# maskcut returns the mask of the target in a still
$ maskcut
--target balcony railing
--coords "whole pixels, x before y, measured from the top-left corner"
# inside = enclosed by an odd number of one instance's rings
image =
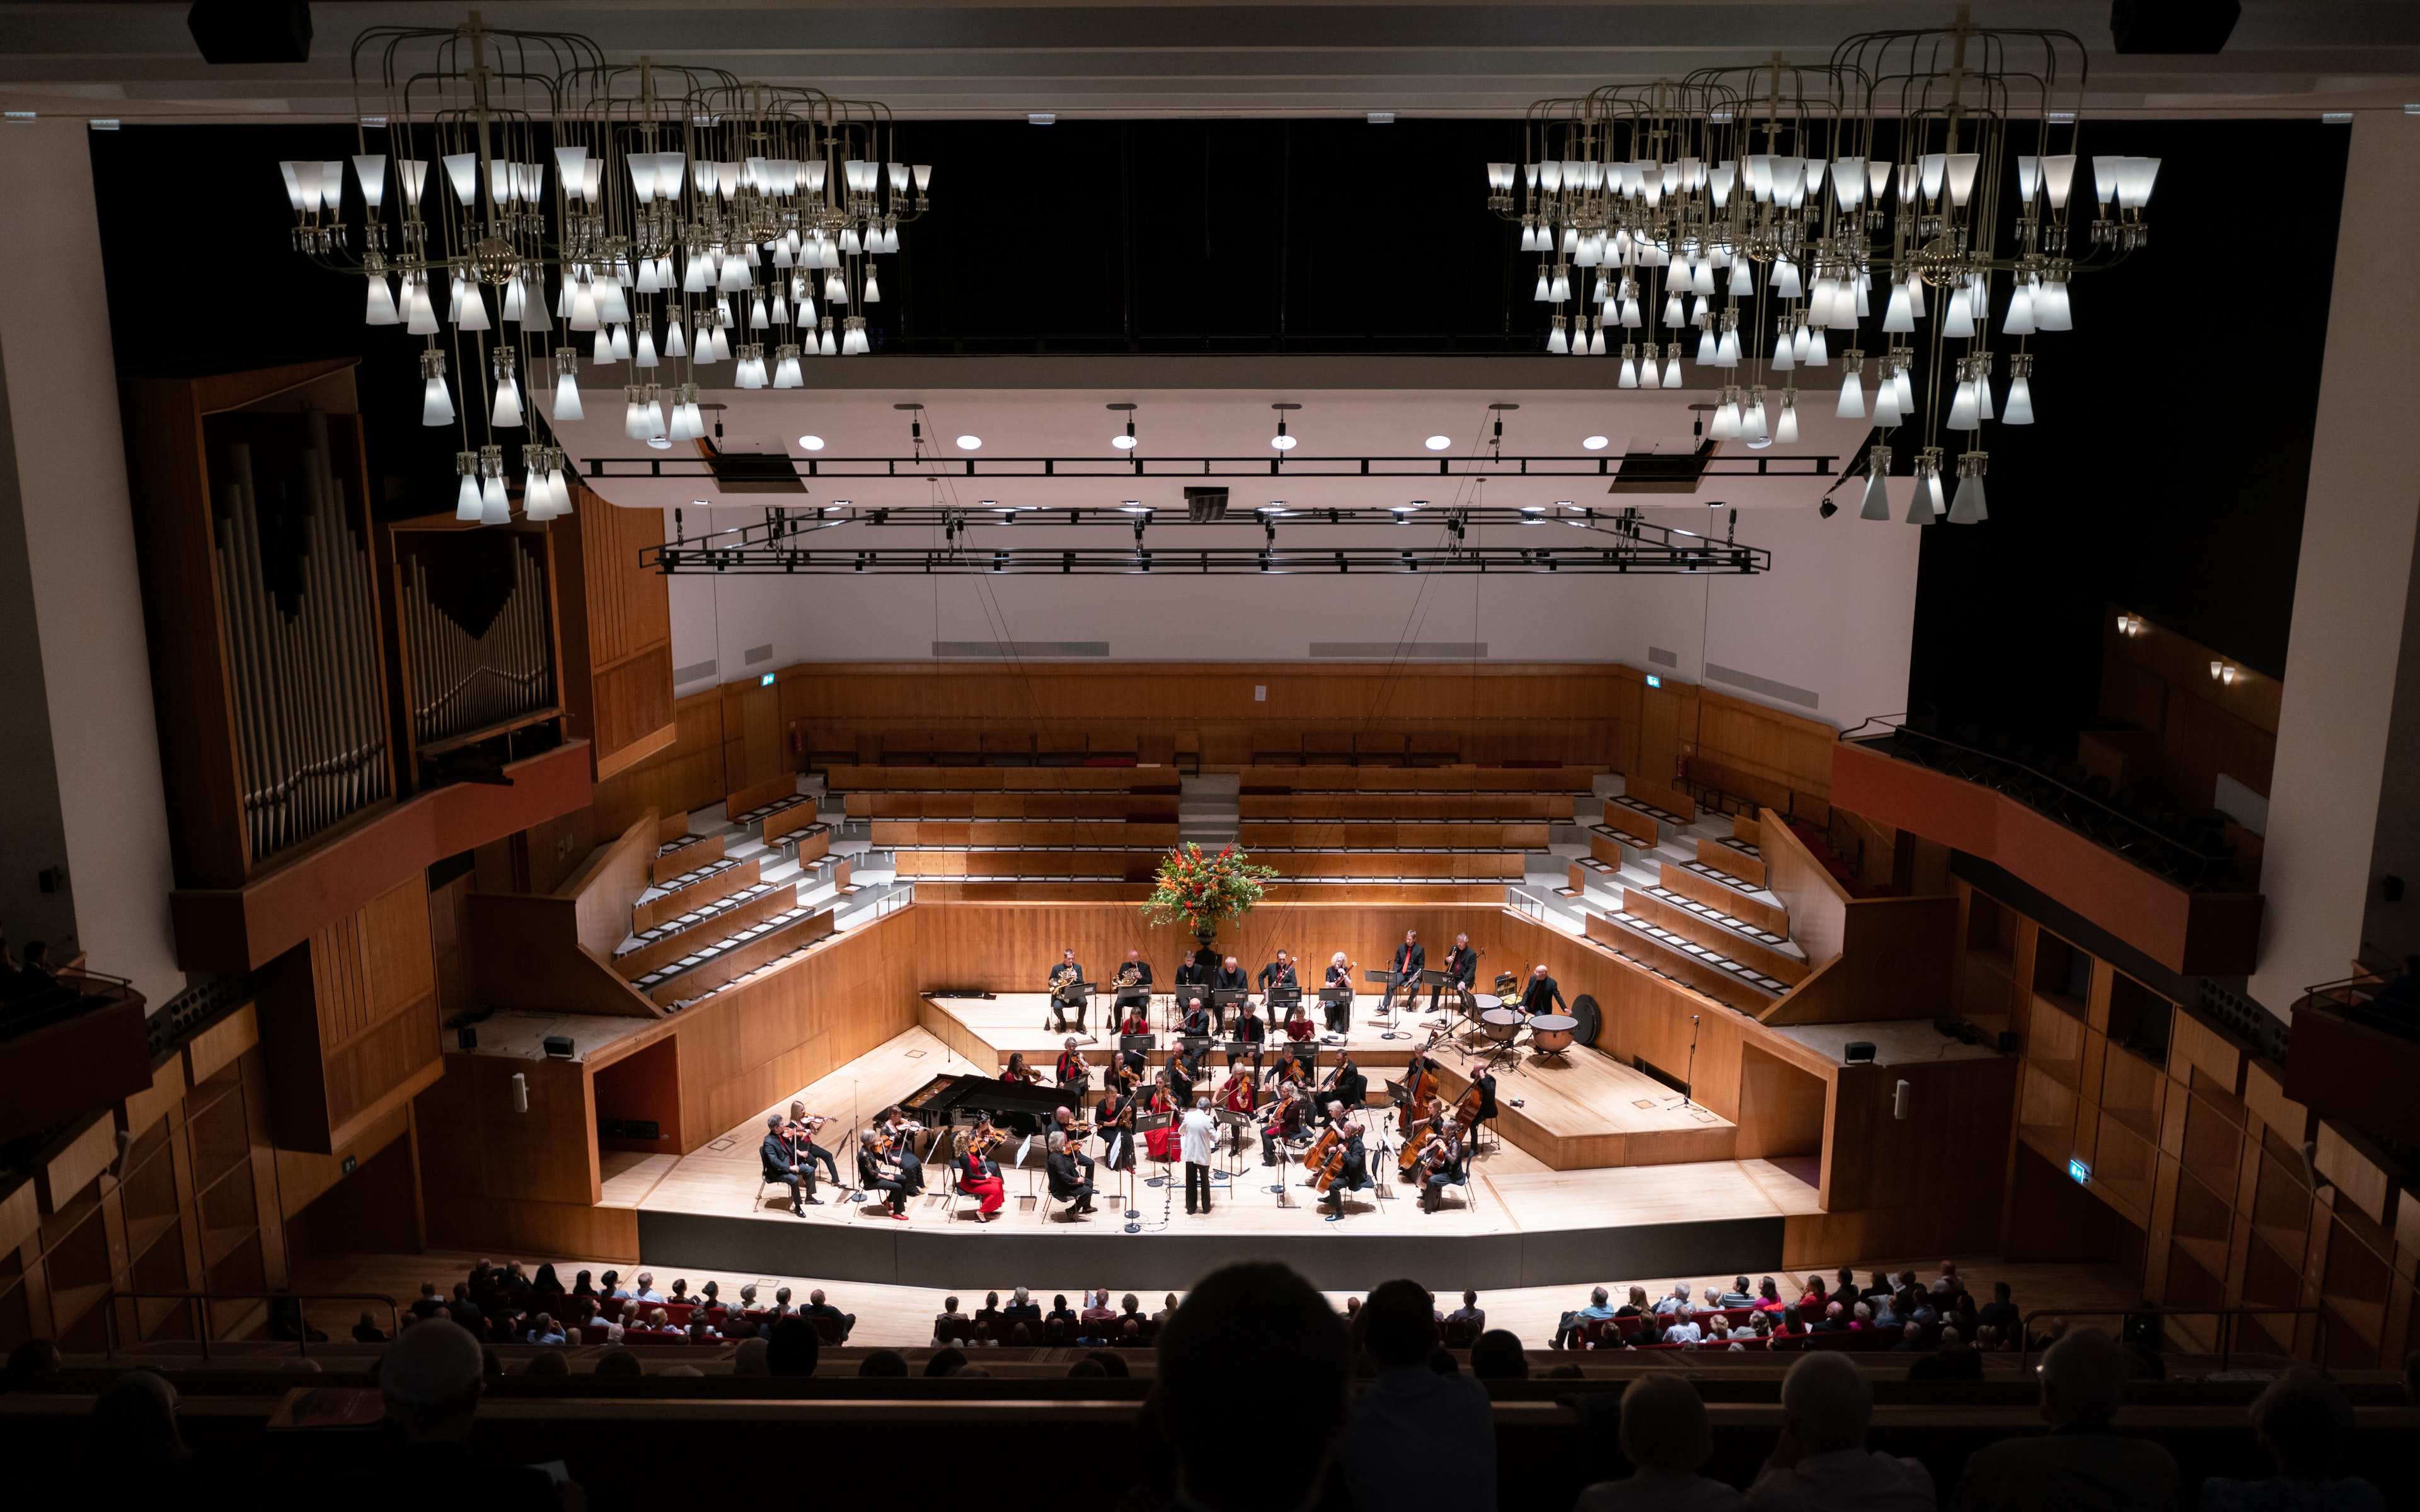
[[[1842,742],[1927,767],[2000,792],[2188,890],[2225,890],[2234,854],[2204,822],[2175,814],[2131,812],[2119,805],[2132,800],[2093,792],[2073,764],[2027,748],[1995,751],[1907,725],[1889,725],[1882,716],[1841,733]]]
[[[2397,986],[2370,972],[2358,976],[2307,987],[2295,1007],[2298,1014],[2305,1008],[2319,1008],[2365,1027],[2410,1041],[2420,1041],[2420,992],[2410,987]]]
[[[119,1006],[139,998],[127,979],[76,969],[60,974],[54,985],[27,995],[0,1001],[0,1040],[12,1040],[102,1009]]]

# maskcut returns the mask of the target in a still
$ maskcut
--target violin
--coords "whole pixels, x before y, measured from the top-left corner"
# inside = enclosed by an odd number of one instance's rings
[[[1231,1111],[1249,1112],[1256,1105],[1257,1083],[1248,1072],[1239,1070],[1231,1074],[1221,1088],[1222,1104]]]

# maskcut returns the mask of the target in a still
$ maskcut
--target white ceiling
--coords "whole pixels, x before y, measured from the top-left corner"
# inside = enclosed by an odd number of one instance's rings
[[[1952,0],[1675,0],[1587,4],[1532,0],[1336,0],[1316,4],[1212,5],[1182,0],[731,0],[690,5],[646,0],[485,0],[478,8],[490,27],[585,33],[613,58],[722,68],[747,80],[815,85],[841,95],[882,100],[906,117],[1233,116],[1296,116],[1390,110],[1404,116],[1517,116],[1532,99],[1784,56],[1798,63],[1820,62],[1843,37],[1868,29],[1946,25]],[[470,6],[401,0],[315,4],[316,43],[307,64],[211,67],[202,60],[185,27],[186,3],[0,4],[0,96],[12,107],[114,115],[128,120],[238,115],[349,118],[356,112],[346,61],[350,40],[369,25],[457,26]],[[2089,109],[2101,114],[2200,115],[2399,107],[2420,97],[2420,7],[2406,0],[2248,0],[2226,51],[2214,56],[2118,55],[2110,51],[2110,0],[1976,0],[1979,24],[2069,29],[2091,48]]]

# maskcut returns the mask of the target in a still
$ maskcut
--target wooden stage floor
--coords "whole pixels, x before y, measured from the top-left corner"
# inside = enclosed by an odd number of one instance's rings
[[[1646,1074],[1590,1047],[1575,1045],[1560,1056],[1518,1055],[1497,1065],[1501,1134],[1540,1164],[1556,1170],[1730,1161],[1734,1154],[1736,1127]],[[924,1027],[973,1066],[1004,1067],[1011,1053],[1023,1051],[1031,1067],[1047,1075],[1066,1038],[1044,1028],[1047,1009],[1044,994],[1004,994],[993,998],[926,998],[921,1013]],[[1348,1052],[1369,1075],[1373,1095],[1403,1068],[1444,1016],[1404,1012],[1396,1032],[1407,1037],[1388,1040],[1375,994],[1358,998],[1343,1041],[1319,1041],[1322,1067],[1332,1066],[1339,1049]],[[1435,1051],[1450,1093],[1466,1088],[1463,1071],[1491,1047],[1482,1038],[1443,1041]],[[1112,1044],[1107,1035],[1085,1051],[1096,1066],[1107,1058]],[[1214,1074],[1223,1074],[1224,1057],[1213,1052]]]
[[[917,1285],[926,1275],[966,1275],[960,1247],[970,1244],[1029,1251],[1035,1262],[1114,1267],[1133,1284],[1186,1286],[1213,1265],[1248,1255],[1286,1258],[1324,1284],[1362,1285],[1372,1267],[1417,1258],[1437,1285],[1544,1285],[1610,1273],[1775,1269],[1783,1218],[1820,1211],[1814,1187],[1776,1163],[1720,1159],[1557,1171],[1516,1145],[1491,1137],[1476,1161],[1470,1188],[1449,1188],[1443,1211],[1425,1214],[1404,1185],[1354,1194],[1340,1223],[1325,1220],[1297,1166],[1286,1165],[1288,1207],[1269,1189],[1279,1169],[1262,1165],[1256,1143],[1223,1160],[1210,1214],[1187,1215],[1181,1198],[1182,1174],[1142,1159],[1130,1193],[1103,1187],[1094,1217],[1072,1221],[1047,1198],[1037,1150],[1022,1172],[1002,1162],[1010,1200],[991,1225],[974,1221],[972,1200],[949,1196],[937,1167],[906,1223],[879,1217],[827,1186],[803,1221],[786,1211],[784,1190],[759,1186],[760,1114],[687,1157],[606,1152],[603,1203],[638,1210],[643,1255],[649,1262],[757,1267],[766,1271]],[[797,1094],[811,1108],[854,1126],[935,1076],[980,1068],[922,1027],[898,1037]],[[850,1171],[851,1132],[830,1127],[824,1142]],[[1509,1096],[1526,1096],[1537,1076],[1504,1075]],[[1129,1196],[1138,1232],[1127,1233]]]

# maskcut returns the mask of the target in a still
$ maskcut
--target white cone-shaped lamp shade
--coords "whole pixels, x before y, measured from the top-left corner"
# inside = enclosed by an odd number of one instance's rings
[[[1680,389],[1683,382],[1683,374],[1679,354],[1673,350],[1668,350],[1665,365],[1662,386],[1665,390]]]
[[[476,478],[467,474],[462,476],[458,495],[457,519],[466,521],[476,521],[482,519],[483,506],[482,494]]]
[[[1780,444],[1795,443],[1799,435],[1796,410],[1793,403],[1785,403],[1779,412],[1774,430],[1774,440]]]
[[[460,330],[477,332],[492,329],[483,293],[479,285],[473,281],[462,286],[454,322]]]
[[[365,313],[365,323],[373,326],[393,325],[399,322],[400,317],[384,273],[373,271],[367,275]]]
[[[2030,283],[2020,283],[2012,292],[2002,330],[2005,334],[2016,335],[2030,334],[2036,328],[2033,293]]]
[[[566,371],[558,377],[553,406],[553,417],[557,422],[585,420],[575,376]]]
[[[511,517],[509,499],[503,480],[498,477],[490,477],[486,480],[481,492],[479,517],[483,524],[499,525],[509,523]]]
[[[820,355],[832,356],[841,354],[839,345],[832,331],[828,328],[822,331],[820,340]]]
[[[634,343],[633,366],[641,368],[651,368],[659,365],[652,332],[643,326]]]
[[[609,365],[617,361],[610,330],[600,327],[595,332],[591,356],[592,363],[597,365]]]
[[[1885,428],[1896,426],[1901,421],[1901,409],[1895,383],[1888,377],[1878,381],[1873,409],[1873,419],[1876,425]]]
[[[1621,362],[1618,380],[1618,387],[1621,389],[1637,389],[1639,385],[1639,377],[1637,363],[1634,356],[1625,356]]]
[[[1844,418],[1865,418],[1866,412],[1860,375],[1853,369],[1845,375],[1836,412],[1837,416]]]
[[[778,389],[796,388],[802,386],[802,374],[798,357],[784,356],[778,360],[771,386]]]
[[[1800,362],[1806,365],[1820,367],[1828,365],[1828,346],[1823,328],[1815,328],[1809,332],[1807,349],[1800,357]]]
[[[450,398],[445,380],[442,376],[432,376],[427,379],[425,386],[423,425],[435,426],[450,424],[456,418],[456,411]]]
[[[2011,379],[2005,408],[2001,417],[2003,424],[2029,424],[2034,423],[2034,412],[2030,395],[2029,378],[2020,375]]]
[[[671,359],[678,359],[689,355],[682,325],[677,318],[668,321],[662,349],[662,356]]]
[[[414,334],[435,334],[439,329],[432,303],[427,294],[425,284],[416,279],[409,285],[404,293],[407,331]]]
[[[1860,508],[1860,519],[1879,521],[1887,521],[1891,518],[1887,492],[1886,476],[1879,471],[1870,472]]]
[[[1980,475],[1970,473],[1960,479],[1950,504],[1947,518],[1950,524],[1975,524],[1988,518],[1983,482]]]
[[[1951,293],[1945,305],[1942,329],[1943,336],[1955,339],[1971,339],[1976,332],[1971,311],[1971,290],[1962,285]]]
[[[507,377],[498,379],[491,411],[490,424],[497,428],[517,428],[526,424],[517,378]]]
[[[1893,284],[1882,328],[1885,332],[1907,332],[1915,330],[1912,311],[1905,284]]]
[[[1913,395],[1912,378],[1908,370],[1901,369],[1893,375],[1892,380],[1896,398],[1896,406],[1902,415],[1913,413],[1915,407]]]
[[[613,359],[619,360],[628,358],[631,355],[627,325],[616,325],[612,328],[610,349]]]
[[[1978,406],[1975,382],[1969,380],[1959,383],[1946,427],[1952,430],[1974,430],[1979,428]]]

